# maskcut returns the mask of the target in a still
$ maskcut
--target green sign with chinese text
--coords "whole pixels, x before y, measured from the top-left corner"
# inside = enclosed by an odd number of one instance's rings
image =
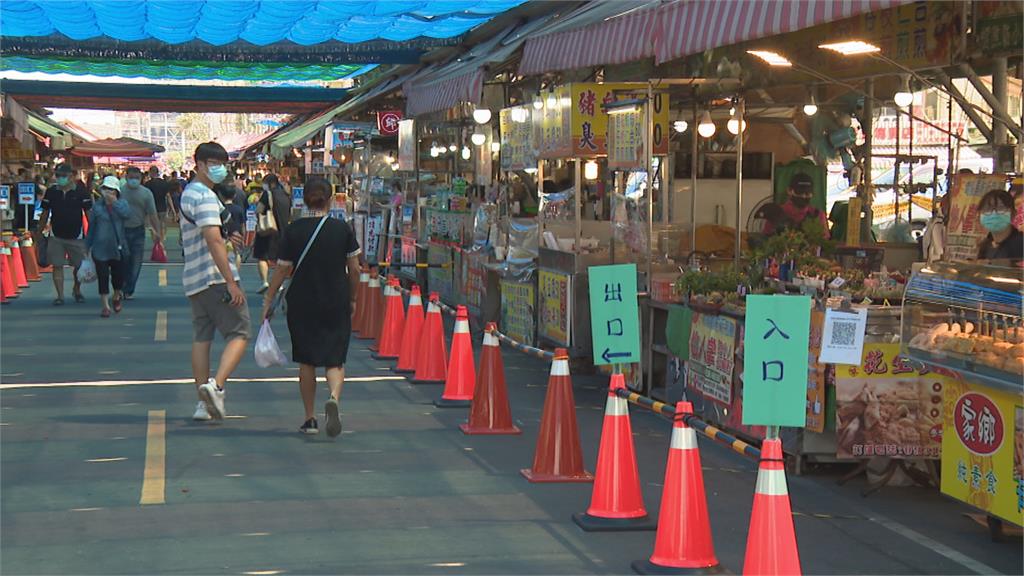
[[[758,295],[747,295],[744,340],[743,406],[742,421],[743,425],[769,425],[799,427],[805,427],[808,377],[808,360],[811,302],[808,296]]]
[[[637,299],[637,275],[635,264],[588,267],[593,353],[594,365],[640,362],[640,334],[639,311]]]

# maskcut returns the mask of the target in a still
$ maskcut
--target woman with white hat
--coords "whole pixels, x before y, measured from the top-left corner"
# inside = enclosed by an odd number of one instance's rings
[[[95,202],[89,217],[90,224],[86,244],[96,267],[98,289],[102,304],[101,316],[105,318],[112,314],[109,299],[110,283],[112,282],[114,291],[113,302],[113,312],[120,312],[122,307],[122,289],[125,278],[125,263],[128,248],[125,238],[124,220],[131,217],[131,208],[125,199],[120,198],[120,182],[116,176],[106,176],[99,187],[103,201]]]

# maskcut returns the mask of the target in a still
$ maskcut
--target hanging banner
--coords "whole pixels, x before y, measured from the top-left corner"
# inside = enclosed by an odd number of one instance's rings
[[[10,208],[10,185],[0,185],[0,210],[6,210]]]
[[[400,262],[405,265],[399,269],[398,274],[403,277],[415,281],[417,277],[417,268],[413,265],[417,263],[417,248],[415,238],[411,237],[402,237],[401,241],[400,258]]]
[[[417,139],[416,138],[415,119],[408,119],[399,121],[398,132],[399,147],[398,154],[399,171],[411,171],[415,170],[415,160]]]
[[[642,110],[633,110],[631,111],[622,111],[609,115],[608,124],[608,168],[615,170],[634,170],[646,167],[646,155],[644,147],[643,122],[644,114]]]
[[[686,379],[687,387],[699,392],[707,398],[727,406],[731,405],[733,398],[733,375],[735,367],[735,351],[737,328],[737,320],[725,316],[705,314],[693,310],[689,341]]]
[[[570,347],[570,320],[572,315],[571,288],[571,276],[560,272],[541,269],[539,273],[538,288],[540,315],[538,330],[539,335],[559,345],[566,347]]]
[[[594,157],[608,154],[609,115],[603,104],[626,99],[644,99],[647,95],[647,85],[642,83],[571,83],[571,157]],[[664,155],[668,153],[668,109],[664,94],[655,94],[651,107],[652,120],[654,125],[653,155]],[[639,122],[643,130],[643,112],[641,108]]]
[[[474,172],[474,182],[479,185],[486,186],[492,184],[493,170],[493,166],[491,146],[492,138],[492,131],[489,126],[477,127],[478,132],[485,134],[486,138],[483,144],[478,146],[472,145]]]
[[[511,171],[537,167],[536,144],[534,140],[534,129],[532,117],[534,110],[531,106],[521,106],[513,108],[508,108],[501,110],[500,115],[501,146],[500,151],[501,169],[505,171]]]
[[[377,128],[381,136],[393,136],[399,134],[399,125],[402,120],[402,112],[397,110],[390,110],[388,111],[382,111],[377,113]]]
[[[947,258],[956,261],[973,260],[977,258],[978,244],[988,233],[980,224],[978,209],[981,198],[992,189],[1005,189],[1006,177],[999,175],[956,174],[953,178],[951,193],[949,218],[947,224]]]
[[[1019,392],[1015,394],[985,387],[974,383],[952,379],[946,384],[944,396],[945,427],[942,437],[941,492],[986,512],[1020,525],[1024,519],[1024,405],[1024,399]]]
[[[532,346],[535,346],[535,313],[536,291],[533,281],[517,282],[501,280],[501,331],[518,342]]]
[[[488,259],[487,251],[478,251],[476,252],[463,252],[463,259],[465,271],[465,292],[467,305],[475,316],[480,316],[481,311],[486,293],[486,269],[484,265]]]
[[[938,459],[941,454],[943,430],[943,391],[950,381],[948,377],[933,371],[923,364],[899,355],[900,344],[866,343],[860,365],[836,365],[836,422],[838,458],[870,458],[874,456]]]
[[[384,213],[377,213],[366,216],[364,224],[364,234],[362,246],[364,247],[364,252],[367,261],[374,264],[378,262],[379,258],[379,252],[381,245],[381,239],[384,217]]]
[[[539,158],[563,158],[570,157],[573,151],[571,126],[572,110],[572,98],[570,86],[562,86],[540,96],[544,106],[539,110],[535,109],[532,115],[534,128],[534,140],[537,144]]]

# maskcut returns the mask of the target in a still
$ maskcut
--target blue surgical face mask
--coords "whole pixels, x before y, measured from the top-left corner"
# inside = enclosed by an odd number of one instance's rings
[[[141,180],[136,178],[129,178],[126,183],[130,186],[135,187],[140,185],[141,184]]]
[[[57,178],[57,182],[59,186],[66,186],[68,185],[70,181],[70,177],[66,176],[60,176],[58,177]]]
[[[212,182],[216,184],[222,182],[227,177],[228,173],[227,167],[223,165],[217,166],[210,166],[207,173]]]
[[[1009,211],[1003,212],[991,212],[981,214],[980,219],[982,226],[991,232],[996,233],[1004,231],[1011,223],[1012,217]]]

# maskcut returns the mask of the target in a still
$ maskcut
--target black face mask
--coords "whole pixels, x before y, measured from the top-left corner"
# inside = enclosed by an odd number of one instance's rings
[[[810,202],[810,197],[796,195],[792,195],[791,199],[794,205],[800,208],[806,207]]]

